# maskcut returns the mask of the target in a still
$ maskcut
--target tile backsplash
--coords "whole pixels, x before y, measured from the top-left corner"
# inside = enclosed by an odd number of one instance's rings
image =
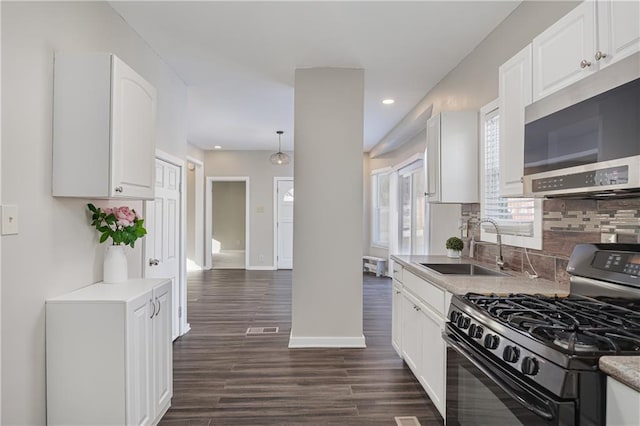
[[[599,243],[603,235],[607,237],[614,235],[619,243],[640,243],[640,197],[616,200],[587,200],[555,199],[543,200],[543,245],[542,250],[527,249],[526,253],[522,248],[503,245],[503,256],[509,268],[520,272],[532,272],[526,257],[528,256],[533,267],[541,278],[555,281],[564,284],[568,284],[569,276],[566,272],[567,262],[576,243]],[[496,244],[479,242],[476,246],[475,259],[483,262],[494,263],[497,252]],[[480,204],[462,204],[462,215],[464,219],[480,217]]]

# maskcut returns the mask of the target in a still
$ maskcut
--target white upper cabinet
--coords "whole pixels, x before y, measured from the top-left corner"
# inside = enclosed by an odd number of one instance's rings
[[[636,1],[618,1],[604,0],[597,3],[598,32],[598,47],[595,58],[599,63],[600,67],[603,68],[640,50],[640,2]]]
[[[523,192],[522,178],[523,174],[523,161],[519,160],[524,158],[524,133],[525,107],[532,102],[532,79],[531,75],[532,47],[528,45],[499,68],[499,155],[500,177],[500,196],[505,197],[522,196]]]
[[[53,195],[66,197],[154,199],[154,178],[156,91],[147,81],[114,55],[106,53],[84,53],[80,54],[57,54],[55,58],[54,91]]]
[[[597,67],[593,65],[596,49],[596,3],[586,0],[542,33],[533,39],[533,100],[536,101],[591,74]]]
[[[443,112],[429,119],[426,128],[427,146],[425,154],[426,176],[426,197],[429,202],[446,203],[478,203],[478,114],[473,111],[457,111],[455,112]]]
[[[538,100],[634,53],[640,51],[640,1],[631,1],[600,0],[583,2],[533,40],[533,102]]]

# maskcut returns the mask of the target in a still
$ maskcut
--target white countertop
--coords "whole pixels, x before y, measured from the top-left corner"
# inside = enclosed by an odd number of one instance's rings
[[[141,294],[152,289],[159,284],[168,280],[166,279],[131,279],[121,283],[115,283],[107,284],[102,282],[90,285],[60,296],[48,299],[45,303],[69,303],[90,301],[99,302],[125,302],[135,298]]]
[[[492,269],[491,266],[474,261],[468,258],[454,259],[444,256],[426,256],[392,255],[391,258],[402,265],[405,269],[441,288],[453,294],[464,294],[471,292],[485,294],[493,293],[498,294],[509,294],[514,293],[537,294],[566,296],[569,292],[569,286],[542,279],[529,279],[521,273],[505,270],[510,276],[474,276],[442,274],[418,265],[421,263],[471,263]]]

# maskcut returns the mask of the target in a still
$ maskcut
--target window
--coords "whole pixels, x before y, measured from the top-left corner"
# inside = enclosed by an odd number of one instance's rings
[[[389,214],[390,210],[389,197],[389,186],[390,174],[387,172],[373,172],[372,177],[372,244],[381,247],[388,247],[389,243]]]
[[[398,243],[399,253],[417,255],[424,254],[425,250],[424,229],[425,209],[424,180],[423,161],[419,160],[412,163],[398,171],[399,195],[399,205],[400,209],[399,220],[399,239]]]
[[[499,194],[500,171],[499,162],[499,123],[500,117],[496,102],[492,102],[481,110],[482,123],[482,149],[483,173],[481,196],[481,216],[491,218],[497,222],[505,244],[516,246],[540,249],[542,245],[542,227],[541,220],[542,204],[541,200],[532,198],[502,198]],[[495,242],[495,230],[491,224],[483,224],[481,230],[481,239]]]

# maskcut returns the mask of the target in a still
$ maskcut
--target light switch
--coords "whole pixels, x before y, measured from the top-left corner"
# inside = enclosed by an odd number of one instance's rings
[[[2,218],[1,227],[1,235],[11,235],[18,234],[18,207],[13,205],[2,205],[1,208],[1,214]]]

